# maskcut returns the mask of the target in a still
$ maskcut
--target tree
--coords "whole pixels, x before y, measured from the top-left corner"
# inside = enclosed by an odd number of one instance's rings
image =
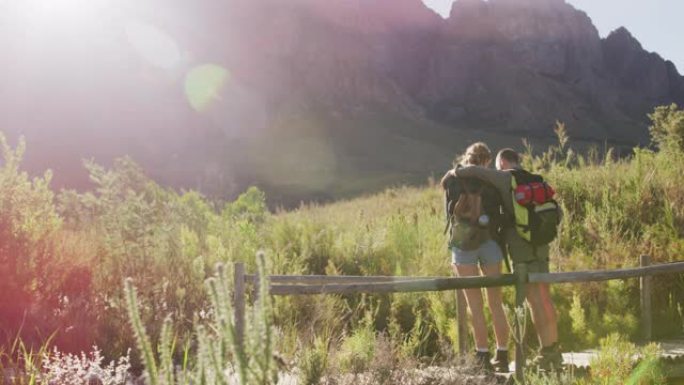
[[[684,110],[679,108],[675,103],[668,106],[660,106],[655,109],[654,112],[648,115],[652,122],[652,124],[649,128],[653,143],[661,150],[667,150],[684,151]]]
[[[62,332],[77,322],[77,312],[83,308],[73,304],[90,294],[90,273],[87,266],[78,264],[82,261],[69,258],[72,249],[69,237],[62,232],[62,222],[55,209],[53,193],[50,188],[51,172],[47,171],[42,177],[30,178],[20,167],[26,146],[22,137],[15,149],[9,145],[4,135],[0,134],[0,151],[4,162],[0,168],[0,343],[20,336],[28,343],[38,343],[54,332]],[[73,346],[77,344],[74,338],[70,338]]]

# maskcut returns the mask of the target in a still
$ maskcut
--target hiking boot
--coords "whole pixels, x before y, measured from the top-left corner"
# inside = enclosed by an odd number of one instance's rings
[[[490,362],[491,358],[491,354],[488,352],[484,352],[476,351],[475,358],[475,363],[478,368],[485,372],[490,373],[494,372],[494,368]]]
[[[537,367],[542,370],[547,371],[558,371],[562,369],[563,362],[563,358],[559,348],[558,343],[554,343],[554,344],[548,347],[544,347],[540,350],[538,355],[532,360],[531,365]]]
[[[509,367],[508,350],[499,350],[497,349],[495,357],[491,362],[491,363],[497,373],[506,373],[510,372]]]

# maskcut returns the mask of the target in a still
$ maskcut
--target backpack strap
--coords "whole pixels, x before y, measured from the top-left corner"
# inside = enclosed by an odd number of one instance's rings
[[[527,183],[530,178],[529,177],[533,175],[524,170],[512,170],[510,197],[513,207],[513,221],[514,227],[519,236],[527,242],[531,242],[530,223],[530,215],[529,208],[521,205],[517,203],[514,196],[515,190],[519,183]]]
[[[451,216],[450,215],[447,219],[447,221],[443,233],[445,236],[448,232],[451,226],[452,222]]]
[[[452,224],[453,215],[452,213],[454,203],[455,205],[454,197],[452,197],[450,193],[452,192],[453,188],[453,184],[458,182],[455,176],[450,176],[445,187],[445,207],[446,221],[445,228],[443,233],[445,236],[448,232]]]

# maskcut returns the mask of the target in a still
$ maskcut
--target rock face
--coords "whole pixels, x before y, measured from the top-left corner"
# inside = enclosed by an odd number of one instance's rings
[[[270,44],[279,52],[255,53],[251,62],[272,62],[280,66],[274,72],[284,93],[292,96],[291,90],[298,89],[298,103],[305,105],[319,104],[342,115],[381,107],[398,111],[408,116],[450,126],[529,135],[548,135],[555,120],[565,121],[573,137],[643,144],[647,140],[646,113],[659,104],[684,101],[682,90],[684,81],[673,65],[655,54],[644,51],[638,42],[622,27],[603,40],[587,15],[561,0],[459,0],[454,3],[449,18],[443,20],[424,6],[420,0],[296,0],[285,7],[282,2],[270,2],[269,12],[277,22],[266,25],[256,34],[268,34]],[[248,41],[244,52],[249,54],[254,45]],[[278,105],[291,103],[292,98],[286,102],[275,100]]]
[[[446,119],[447,123],[472,125],[483,128],[533,134],[545,131],[557,119],[564,121],[580,136],[610,137],[606,127],[601,127],[594,111],[596,105],[602,103],[603,91],[608,87],[600,72],[604,67],[600,37],[588,17],[560,1],[531,1],[499,0],[490,2],[478,1],[455,2],[451,14],[446,38],[447,54],[439,58],[436,65],[447,67],[436,72],[443,72],[455,63],[463,62],[465,82],[458,85],[461,93],[445,92],[433,93],[433,98],[427,99],[427,105],[438,106],[435,111],[435,119]],[[463,112],[463,118],[450,120],[450,108]],[[444,81],[437,75],[433,82],[440,85]]]
[[[681,104],[684,99],[683,87],[684,83],[672,62],[663,60],[659,55],[645,51],[637,40],[624,28],[619,28],[608,36],[603,42],[603,51],[606,58],[606,66],[618,84],[618,106],[634,119],[639,119],[639,114],[652,106],[675,102]]]
[[[457,0],[445,20],[417,0],[148,0],[119,0],[116,17],[101,26],[98,35],[64,28],[54,40],[17,17],[0,24],[0,34],[11,43],[0,52],[0,125],[12,135],[26,134],[29,145],[28,161],[36,171],[54,167],[58,187],[85,184],[79,158],[92,158],[106,164],[112,157],[129,154],[160,181],[177,186],[198,188],[212,195],[230,198],[250,184],[260,184],[277,201],[336,197],[414,178],[423,181],[426,174],[447,168],[453,155],[474,140],[485,139],[495,146],[519,144],[519,137],[548,138],[557,119],[566,123],[571,138],[630,145],[648,142],[646,114],[656,105],[674,102],[684,104],[684,80],[672,63],[646,51],[624,27],[602,40],[588,15],[561,0]],[[205,110],[192,111],[182,91],[186,73],[206,63],[220,65],[229,76]],[[166,47],[178,47],[180,60],[172,69],[159,69],[144,60],[126,38],[128,30],[119,20],[133,21],[154,32],[136,46],[156,48],[160,38]],[[24,39],[33,35],[44,47],[31,46]],[[21,16],[22,1],[10,3]],[[31,12],[22,12],[31,21]]]

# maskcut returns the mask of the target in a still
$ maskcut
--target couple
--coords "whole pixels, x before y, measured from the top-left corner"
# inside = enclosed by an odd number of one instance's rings
[[[509,148],[499,151],[495,161],[496,170],[488,168],[492,160],[491,153],[486,144],[480,142],[470,146],[452,170],[448,171],[441,181],[446,197],[447,218],[451,229],[450,248],[452,252],[452,269],[457,276],[476,276],[482,274],[488,276],[497,276],[501,274],[504,253],[508,253],[514,265],[526,264],[529,273],[542,273],[549,271],[549,245],[533,246],[519,234],[516,228],[516,210],[513,193],[516,186],[516,175],[523,172],[520,163],[520,154]],[[482,289],[464,289],[471,316],[478,363],[490,371],[508,372],[508,341],[510,332],[503,306],[501,287],[486,288],[489,307],[492,315],[497,348],[494,360],[490,362],[491,357],[488,345],[488,336],[483,307]],[[541,347],[539,354],[532,363],[545,370],[560,369],[562,358],[558,345],[557,320],[548,284],[542,283],[527,284],[526,294]],[[454,216],[465,211],[475,212],[470,218],[478,218],[474,226],[479,229],[477,238],[469,235],[466,240],[460,233],[465,228],[454,223]]]

